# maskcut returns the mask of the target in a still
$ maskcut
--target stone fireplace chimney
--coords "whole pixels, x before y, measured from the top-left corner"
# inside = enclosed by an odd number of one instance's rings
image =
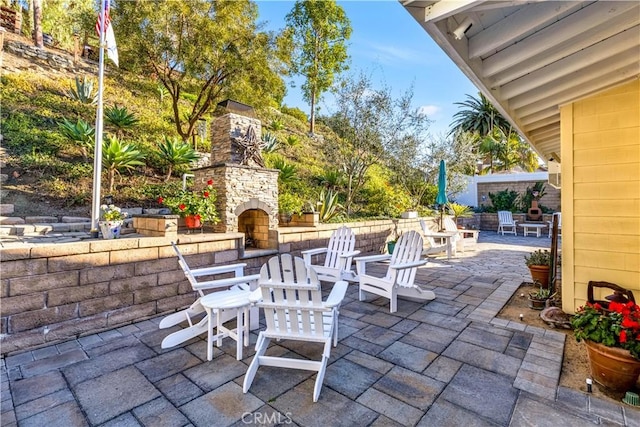
[[[251,156],[247,156],[245,145],[261,140],[261,121],[232,111],[214,119],[211,126],[211,166],[199,168],[194,170],[196,188],[203,188],[211,178],[217,193],[217,205],[221,221],[213,227],[216,232],[238,232],[245,233],[245,248],[277,249],[278,201],[278,177],[279,171],[258,166]]]

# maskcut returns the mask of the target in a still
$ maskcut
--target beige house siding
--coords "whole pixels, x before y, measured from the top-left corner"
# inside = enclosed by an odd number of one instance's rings
[[[590,280],[611,282],[636,292],[636,299],[640,300],[640,83],[635,81],[561,107],[561,129],[563,192],[562,202],[563,222],[562,261],[563,289],[562,294],[564,311],[572,312],[587,300],[587,285]]]

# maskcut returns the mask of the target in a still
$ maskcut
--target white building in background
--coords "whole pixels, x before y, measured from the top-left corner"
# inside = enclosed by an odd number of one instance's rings
[[[489,187],[485,184],[504,184],[504,189],[510,188],[516,190],[526,184],[543,180],[546,184],[548,180],[548,172],[534,172],[532,173],[508,173],[481,175],[467,176],[467,189],[458,195],[455,199],[457,203],[469,206],[476,207],[482,204],[490,204],[490,200],[487,193],[482,187]],[[490,186],[495,188],[495,185]],[[549,191],[549,186],[546,191]]]

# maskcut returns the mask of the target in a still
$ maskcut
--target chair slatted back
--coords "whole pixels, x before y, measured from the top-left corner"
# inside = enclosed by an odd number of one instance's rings
[[[421,257],[423,246],[423,240],[418,232],[412,230],[402,234],[396,244],[390,261],[390,265],[401,264],[418,261]],[[418,268],[402,269],[398,271],[397,282],[400,286],[413,286],[414,280]],[[390,278],[392,273],[390,268],[387,274],[387,278]]]
[[[196,279],[191,272],[191,271],[183,256],[174,242],[171,242],[171,244],[178,257],[178,263],[182,270],[185,276],[194,290],[198,292],[200,296],[204,296],[202,290],[196,290],[198,284]]]
[[[502,224],[507,224],[511,225],[514,224],[512,213],[509,211],[498,211],[498,215],[499,223]]]
[[[355,235],[349,227],[343,226],[334,231],[331,236],[327,247],[327,251],[324,264],[325,267],[343,270],[351,264],[349,258],[347,266],[341,264],[345,263],[345,258],[340,257],[341,254],[354,251],[355,247]]]
[[[331,316],[326,320],[322,313],[331,310],[323,307],[322,297],[319,279],[313,269],[307,269],[302,258],[293,257],[289,254],[283,254],[273,257],[261,268],[259,285],[261,289],[262,299],[257,305],[264,310],[267,328],[265,334],[269,336],[289,337],[293,339],[300,338],[324,337],[325,331],[325,322],[331,321]]]
[[[428,235],[431,233],[431,232],[426,223],[423,219],[420,219],[420,225],[422,229],[424,236],[424,237],[429,245],[429,247],[433,248],[443,246],[440,244],[436,243],[434,238]],[[395,253],[395,248],[394,251]]]

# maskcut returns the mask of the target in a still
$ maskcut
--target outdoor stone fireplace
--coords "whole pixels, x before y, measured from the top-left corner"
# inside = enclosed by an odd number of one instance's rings
[[[211,178],[217,193],[217,205],[221,221],[213,227],[215,232],[236,232],[245,233],[245,248],[276,249],[278,246],[276,229],[278,225],[278,170],[265,168],[259,165],[261,158],[256,161],[255,150],[249,153],[246,145],[260,141],[261,131],[261,123],[258,119],[234,113],[228,113],[214,119],[211,128],[211,166],[199,168],[194,170],[196,188],[203,188]]]

